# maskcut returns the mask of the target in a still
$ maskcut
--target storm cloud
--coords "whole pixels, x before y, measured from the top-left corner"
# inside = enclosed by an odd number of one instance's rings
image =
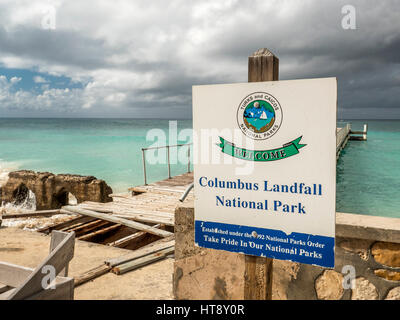
[[[280,58],[280,80],[323,77],[338,77],[338,109],[340,118],[400,118],[400,1],[375,1],[261,0],[181,1],[103,0],[67,1],[55,0],[13,1],[3,0],[0,5],[0,76],[4,70],[17,69],[37,72],[36,79],[45,79],[47,75],[67,78],[79,87],[55,87],[51,81],[31,81],[36,84],[45,83],[40,89],[19,87],[19,82],[3,76],[0,80],[0,116],[114,116],[179,118],[191,116],[191,86],[198,84],[247,82],[247,57],[259,48],[266,47]],[[349,4],[355,8],[356,18],[355,29],[344,29],[342,7]],[[54,25],[46,29],[46,19],[50,16]]]

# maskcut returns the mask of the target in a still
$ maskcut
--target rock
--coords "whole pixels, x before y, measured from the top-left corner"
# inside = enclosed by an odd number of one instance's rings
[[[386,300],[400,300],[400,286],[398,287],[396,287],[390,290],[387,295],[385,299]]]
[[[343,281],[343,275],[333,270],[326,270],[315,280],[315,288],[317,295],[318,299],[327,300],[340,300],[343,295],[344,291],[342,283]]]
[[[383,265],[391,267],[400,267],[400,244],[398,243],[382,242],[377,242],[371,247],[371,252],[376,262],[377,262]]]
[[[107,185],[105,181],[96,178],[92,176],[85,176],[65,174],[56,175],[48,172],[37,172],[26,170],[9,172],[9,178],[5,185],[2,187],[1,200],[7,203],[16,203],[21,202],[26,195],[26,193],[30,190],[35,194],[37,210],[56,209],[68,204],[69,192],[75,197],[78,203],[85,201],[104,202],[109,202],[113,200],[108,196],[112,193],[112,189]]]
[[[338,243],[338,245],[345,250],[348,251],[356,253],[360,256],[360,258],[366,261],[368,260],[369,254],[368,255],[370,244],[371,246],[372,241],[365,240],[361,239],[346,239],[342,241]]]
[[[374,270],[375,275],[382,278],[393,281],[400,281],[400,272],[393,271],[385,269],[377,269],[379,270]]]
[[[275,259],[273,262],[273,274],[272,295],[274,300],[288,300],[287,293],[288,288],[290,282],[296,279],[300,268],[300,264],[291,261],[287,261]]]
[[[208,249],[204,249],[202,254],[192,255],[175,261],[174,265],[173,288],[175,299],[180,300],[189,300],[193,299],[208,300],[228,300],[233,299],[237,300],[244,299],[244,280],[243,276],[245,271],[245,256],[230,252]]]
[[[355,285],[355,287],[356,288],[352,289],[352,294],[351,299],[354,300],[377,300],[379,296],[376,288],[373,284],[363,277],[358,277],[360,278],[356,278]]]

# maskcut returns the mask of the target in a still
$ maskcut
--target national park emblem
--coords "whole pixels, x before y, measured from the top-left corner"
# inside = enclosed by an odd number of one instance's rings
[[[238,126],[245,135],[255,140],[264,140],[273,136],[280,128],[283,118],[282,109],[277,99],[268,93],[262,92],[256,92],[245,97],[240,104],[237,111],[237,118]]]
[[[280,128],[283,118],[282,109],[277,99],[270,94],[263,92],[255,92],[245,97],[241,102],[237,111],[237,123],[243,134],[255,140],[265,140],[273,136]],[[303,136],[301,136],[279,147],[276,147],[271,149],[251,150],[239,147],[219,136],[220,141],[217,145],[220,147],[222,152],[234,157],[245,160],[261,162],[278,160],[290,157],[299,153],[299,149],[303,148],[306,144],[299,143]]]

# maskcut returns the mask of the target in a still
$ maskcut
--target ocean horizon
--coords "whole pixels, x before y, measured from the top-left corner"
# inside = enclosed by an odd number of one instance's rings
[[[145,140],[149,130],[156,129],[165,132],[166,140],[159,146],[169,143],[168,129],[171,121],[176,121],[178,133],[192,128],[192,119],[108,118],[14,118],[0,118],[0,185],[10,171],[21,170],[48,171],[57,174],[64,173],[94,176],[107,182],[115,193],[126,191],[130,187],[144,184],[142,157],[141,149],[153,145],[155,141]],[[351,122],[353,130],[361,130],[364,123],[369,124],[367,141],[349,141],[337,162],[337,211],[343,212],[392,217],[400,217],[400,198],[398,194],[400,187],[400,148],[398,144],[400,140],[400,120],[338,119],[338,128]],[[149,183],[168,178],[167,164],[151,164],[147,163],[147,178]],[[172,176],[187,172],[187,163],[183,162],[171,165]],[[190,142],[186,134],[177,141],[182,144]],[[171,147],[171,157],[176,156],[176,150]],[[165,150],[161,150],[159,156],[166,158]]]

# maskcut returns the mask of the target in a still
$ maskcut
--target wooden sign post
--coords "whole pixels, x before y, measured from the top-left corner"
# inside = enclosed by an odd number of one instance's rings
[[[245,260],[244,291],[244,300],[272,300],[273,259],[248,255],[246,255]],[[263,48],[258,50],[248,58],[248,82],[271,81],[276,81],[279,77],[279,59],[267,49]]]
[[[193,86],[193,131],[202,141],[195,146],[195,151],[202,153],[202,160],[195,163],[194,182],[196,193],[194,204],[195,214],[195,246],[244,254],[243,298],[247,300],[264,300],[272,298],[272,279],[273,259],[285,260],[330,268],[334,267],[336,156],[336,121],[337,83],[335,78],[308,79],[271,82],[278,79],[279,61],[268,49],[260,49],[248,58],[248,83]]]

